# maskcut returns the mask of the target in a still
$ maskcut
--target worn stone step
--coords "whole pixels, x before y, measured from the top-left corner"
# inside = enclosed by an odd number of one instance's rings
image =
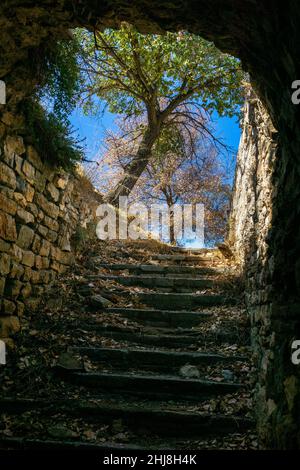
[[[164,310],[175,309],[189,309],[196,308],[200,306],[209,307],[223,305],[227,305],[233,303],[233,299],[226,298],[225,296],[214,294],[216,295],[187,293],[170,293],[148,292],[139,292],[134,295],[139,299],[141,303],[156,308]]]
[[[210,279],[189,278],[183,277],[173,278],[162,276],[147,276],[143,275],[135,276],[129,276],[100,275],[95,279],[111,280],[115,281],[123,285],[128,286],[141,286],[150,288],[169,288],[170,290],[174,290],[184,288],[194,290],[198,289],[211,288],[218,285],[217,283]]]
[[[220,262],[220,258],[208,258],[204,256],[198,255],[193,255],[182,253],[184,254],[155,254],[151,255],[151,259],[153,260],[162,261],[168,261],[173,263],[184,262],[190,262],[194,263],[195,262],[205,266],[206,265],[210,265],[214,263],[215,262]]]
[[[189,326],[191,327],[208,320],[212,318],[212,314],[204,312],[196,312],[181,310],[177,311],[167,310],[142,309],[120,308],[105,308],[105,313],[117,314],[125,318],[143,323],[144,325],[159,326],[169,326],[176,327]]]
[[[13,437],[0,437],[0,450],[10,450],[8,449],[32,451],[39,450],[43,451],[47,450],[56,451],[104,451],[118,451],[122,450],[127,451],[132,451],[145,450],[144,446],[125,443],[105,442],[107,443],[93,443],[78,441],[68,441],[44,440],[35,438]],[[150,445],[149,449],[151,449]]]
[[[205,267],[189,266],[180,265],[180,266],[173,265],[151,264],[127,264],[123,263],[119,264],[108,264],[99,262],[97,265],[100,268],[104,268],[113,271],[120,271],[127,270],[132,273],[137,274],[147,274],[147,276],[153,275],[155,276],[158,274],[162,276],[181,276],[188,277],[186,276],[196,277],[200,275],[216,275],[222,273],[222,269]],[[93,275],[90,276],[92,279]]]
[[[241,362],[247,360],[242,356],[229,356],[213,353],[185,352],[176,352],[155,350],[143,349],[145,350],[130,348],[123,349],[107,348],[81,347],[72,347],[69,352],[77,355],[86,356],[93,361],[108,366],[112,366],[120,370],[129,369],[131,368],[146,371],[150,371],[154,372],[161,371],[173,371],[178,374],[181,367],[187,364],[195,366],[204,366],[218,364],[224,364],[229,365],[237,362]]]
[[[115,326],[105,325],[99,325],[95,323],[84,324],[84,329],[92,331],[106,338],[110,338],[116,341],[123,341],[135,344],[146,345],[156,347],[176,348],[187,347],[194,347],[204,345],[209,342],[220,343],[230,343],[244,345],[249,345],[249,335],[247,331],[242,334],[234,332],[226,332],[215,330],[211,333],[206,332],[204,335],[199,332],[189,329],[183,329],[178,331],[178,329],[158,328],[142,328],[138,331]]]
[[[42,410],[44,416],[50,416],[57,413],[68,416],[82,417],[87,422],[110,424],[117,419],[121,420],[122,424],[138,435],[140,430],[146,430],[149,435],[155,435],[163,437],[178,437],[183,438],[226,434],[232,432],[243,432],[253,427],[252,419],[230,415],[226,415],[180,409],[175,411],[170,409],[166,409],[167,404],[164,402],[155,404],[142,402],[133,404],[124,402],[114,403],[106,403],[102,400],[84,400],[66,399],[64,400],[7,400],[0,401],[0,411],[7,413],[19,414],[31,410]]]
[[[119,394],[123,396],[128,395],[152,399],[175,399],[179,397],[187,401],[199,401],[213,396],[234,393],[240,390],[242,386],[241,384],[226,382],[217,382],[206,380],[197,380],[176,378],[162,375],[156,376],[119,373],[106,373],[102,372],[86,373],[75,373],[66,374],[66,378],[75,384],[91,388],[96,389],[98,393],[108,392],[111,394]]]

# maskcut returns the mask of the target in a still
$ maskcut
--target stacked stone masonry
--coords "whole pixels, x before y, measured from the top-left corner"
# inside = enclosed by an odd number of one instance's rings
[[[42,161],[33,147],[24,143],[22,137],[8,135],[4,141],[4,145],[0,157],[0,309],[0,337],[6,338],[20,329],[20,321],[25,309],[33,310],[37,308],[40,297],[45,287],[60,273],[64,272],[72,262],[71,238],[79,224],[84,227],[94,218],[94,206],[85,201],[78,182],[79,177],[60,171],[54,170]]]

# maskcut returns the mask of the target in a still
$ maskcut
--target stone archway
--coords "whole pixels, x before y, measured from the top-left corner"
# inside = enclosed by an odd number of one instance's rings
[[[94,0],[72,1],[67,0],[31,2],[7,0],[0,5],[1,52],[0,77],[7,84],[7,105],[0,105],[0,136],[2,141],[8,134],[20,132],[24,126],[22,116],[18,113],[19,105],[26,96],[31,93],[36,81],[36,72],[33,62],[34,53],[48,41],[66,37],[70,27],[81,26],[89,28],[107,26],[117,27],[120,20],[126,20],[133,23],[143,32],[162,32],[166,30],[187,29],[215,42],[219,48],[241,58],[244,68],[250,73],[254,87],[272,118],[274,130],[270,138],[276,137],[278,144],[272,177],[273,199],[273,224],[266,236],[267,252],[262,261],[258,243],[259,234],[254,231],[248,255],[247,271],[252,280],[249,284],[249,294],[254,324],[254,336],[258,337],[259,387],[258,399],[260,416],[260,432],[266,445],[275,448],[299,447],[299,369],[290,363],[290,342],[299,330],[300,236],[298,220],[299,206],[300,108],[291,103],[291,83],[300,77],[299,63],[300,43],[298,29],[300,22],[300,8],[297,0],[275,1],[271,4],[257,0],[193,0],[172,3],[165,1],[114,1],[101,3]],[[258,288],[260,292],[260,297],[250,296]]]

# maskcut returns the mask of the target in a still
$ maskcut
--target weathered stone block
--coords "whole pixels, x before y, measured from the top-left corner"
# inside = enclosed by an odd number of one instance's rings
[[[11,258],[8,254],[4,253],[0,253],[0,273],[3,275],[7,275],[10,271]]]
[[[16,222],[17,221],[18,223],[29,224],[33,224],[34,222],[34,216],[29,212],[21,208],[17,210]]]
[[[8,317],[0,317],[0,337],[5,338],[11,336],[11,335],[20,331],[20,322],[17,316],[10,316]]]
[[[25,152],[25,148],[24,145],[23,140],[21,137],[17,136],[7,136],[7,137],[4,144],[4,160],[9,166],[13,167],[15,154],[21,155]]]
[[[8,315],[13,315],[16,309],[16,307],[15,303],[10,300],[6,299],[3,299],[2,303],[2,307],[1,309],[3,314]]]
[[[33,267],[35,263],[35,256],[33,252],[29,251],[24,251],[22,260],[22,264],[28,267]]]
[[[17,262],[21,262],[22,260],[23,255],[23,251],[20,247],[15,244],[14,244],[12,245],[11,245],[9,253],[11,256],[12,260],[16,261]]]
[[[39,251],[40,256],[44,257],[48,257],[49,255],[51,246],[48,240],[42,240],[41,244],[40,253]]]
[[[60,192],[55,186],[53,183],[49,182],[46,188],[46,195],[50,197],[53,201],[57,202],[58,201],[60,196]]]
[[[27,207],[27,210],[31,212],[32,215],[36,218],[38,217],[38,213],[39,211],[36,205],[37,204],[32,203],[28,203],[26,209]]]
[[[35,261],[35,267],[38,269],[48,269],[50,262],[49,258],[46,257],[36,256]]]
[[[42,194],[38,193],[36,193],[35,197],[35,201],[38,206],[50,217],[54,218],[55,220],[58,216],[59,212],[59,208],[53,203],[48,201]]]
[[[9,277],[13,279],[21,279],[24,273],[24,267],[20,264],[15,261],[12,261],[10,270]]]
[[[54,183],[56,187],[63,190],[67,187],[68,181],[68,175],[66,174],[62,174],[60,175],[56,175],[54,179]]]
[[[18,317],[22,317],[24,313],[25,307],[24,303],[18,300],[16,303],[16,308],[17,306],[16,313]]]
[[[26,160],[25,159],[22,166],[22,170],[28,182],[33,185],[35,182],[35,173],[36,171],[34,167]]]
[[[59,228],[59,225],[57,221],[45,215],[43,223],[51,230],[57,232],[58,232]]]
[[[17,185],[16,176],[13,170],[7,165],[4,162],[0,162],[0,182],[5,185],[6,185],[14,190],[15,190]]]
[[[37,169],[41,172],[43,172],[44,166],[44,165],[39,156],[37,152],[32,145],[28,145],[26,153],[28,161]]]
[[[17,237],[17,234],[15,220],[9,215],[0,210],[0,238],[1,236],[4,240],[11,241],[16,241]]]
[[[41,247],[42,240],[40,236],[36,234],[34,237],[34,239],[32,245],[32,250],[35,254],[39,254]]]
[[[11,245],[8,243],[1,239],[0,240],[0,252],[4,252],[8,253],[10,250]]]
[[[29,267],[25,267],[23,278],[23,281],[26,282],[31,281],[34,271],[30,268]]]
[[[17,241],[17,245],[22,248],[25,249],[31,248],[30,247],[33,241],[34,236],[34,232],[32,229],[25,225],[22,225],[20,229]]]
[[[4,146],[4,153],[7,154],[16,154],[21,155],[25,152],[25,148],[23,140],[24,139],[20,136],[7,136]]]
[[[46,176],[42,173],[37,170],[36,171],[35,186],[36,190],[40,192],[40,193],[44,192],[46,185]]]
[[[57,240],[58,234],[58,233],[54,231],[49,229],[46,237],[48,241],[51,241],[49,242],[53,243]]]
[[[18,192],[14,192],[14,196],[13,194],[14,199],[18,205],[19,206],[23,208],[25,208],[27,205],[27,201],[23,194]]]
[[[32,202],[35,191],[33,187],[25,180],[23,176],[17,176],[17,191],[24,195],[25,198],[27,202]]]
[[[27,298],[31,295],[32,289],[32,288],[30,283],[26,283],[26,285],[22,288],[21,293],[21,297],[25,299],[26,298]]]
[[[17,204],[12,200],[8,198],[2,193],[0,193],[0,209],[7,213],[11,215],[15,215],[17,210]]]
[[[46,238],[48,233],[48,229],[44,226],[43,225],[39,225],[37,228],[38,232],[45,238]]]

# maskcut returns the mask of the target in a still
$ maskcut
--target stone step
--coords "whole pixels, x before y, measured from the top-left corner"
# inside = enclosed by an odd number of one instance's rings
[[[130,429],[138,435],[140,430],[146,430],[149,435],[155,435],[163,437],[176,437],[183,438],[216,435],[221,435],[233,432],[243,432],[253,427],[253,420],[233,415],[214,414],[203,412],[180,409],[175,411],[167,408],[167,402],[149,403],[144,402],[133,404],[124,402],[106,403],[101,400],[84,400],[67,399],[63,400],[0,400],[0,410],[5,413],[19,414],[31,410],[42,410],[44,416],[50,416],[54,413],[69,416],[81,417],[88,423],[110,424],[116,419],[121,420],[123,425]]]
[[[44,440],[35,438],[13,437],[0,437],[0,450],[6,450],[10,449],[17,450],[35,451],[37,450],[44,451],[48,450],[55,451],[119,451],[133,451],[144,450],[145,446],[134,445],[134,444],[109,442],[103,443],[93,443],[77,441],[68,441]],[[149,447],[150,451],[151,447]]]
[[[126,286],[141,286],[149,288],[168,288],[175,291],[183,288],[193,290],[199,289],[212,288],[217,285],[217,282],[210,279],[189,278],[183,277],[173,278],[162,276],[147,276],[143,275],[135,276],[130,275],[126,276],[103,275],[100,275],[93,277],[93,280],[101,279],[106,280],[112,280]]]
[[[117,314],[125,318],[139,322],[145,325],[178,327],[187,326],[191,327],[199,324],[212,318],[212,313],[196,312],[181,310],[177,311],[167,310],[134,309],[128,308],[105,308],[105,313]]]
[[[205,266],[206,265],[210,265],[214,263],[215,262],[220,262],[220,258],[214,258],[210,257],[210,258],[203,256],[199,255],[187,254],[183,253],[185,254],[155,254],[151,255],[151,259],[153,260],[162,261],[166,261],[174,263],[183,262],[190,262],[195,263],[195,262]]]
[[[139,299],[140,303],[156,308],[164,310],[175,309],[189,309],[196,308],[200,306],[205,307],[211,307],[215,306],[232,304],[234,300],[230,300],[224,296],[220,295],[216,295],[187,293],[170,293],[148,292],[139,292],[135,293],[135,297]]]
[[[155,347],[178,348],[184,348],[199,347],[208,343],[212,342],[216,344],[221,343],[230,343],[242,345],[249,345],[249,335],[247,331],[243,335],[233,332],[226,332],[215,330],[212,333],[206,332],[204,336],[201,332],[189,329],[184,329],[180,330],[176,329],[160,328],[142,328],[138,331],[116,326],[103,326],[96,323],[84,324],[82,329],[92,331],[106,338],[110,338],[116,341],[124,341],[129,343]]]
[[[82,356],[86,356],[90,359],[98,364],[104,365],[108,367],[112,366],[120,370],[133,369],[156,372],[165,371],[169,372],[173,371],[178,375],[181,367],[187,364],[195,366],[204,366],[218,364],[226,364],[227,368],[233,363],[246,361],[246,358],[242,356],[229,356],[213,353],[185,352],[176,352],[156,350],[127,348],[120,349],[110,348],[78,347],[71,347],[70,353]]]
[[[222,269],[212,268],[206,267],[186,266],[182,265],[178,266],[172,265],[150,264],[123,264],[125,263],[117,264],[108,264],[99,262],[97,265],[100,268],[104,268],[113,271],[122,271],[127,270],[132,273],[137,274],[144,274],[156,276],[158,274],[162,276],[169,276],[173,277],[177,276],[184,277],[190,276],[192,277],[196,277],[200,275],[216,275],[222,273]],[[89,277],[93,278],[93,275]]]
[[[156,376],[138,374],[114,373],[109,373],[99,372],[89,373],[71,372],[64,377],[75,384],[94,389],[99,393],[107,392],[110,394],[118,394],[124,396],[131,396],[162,400],[169,399],[173,400],[184,397],[184,401],[198,401],[206,399],[213,396],[235,393],[241,389],[242,385],[240,384],[228,382],[220,382],[205,380],[182,379],[180,378],[160,375]]]

